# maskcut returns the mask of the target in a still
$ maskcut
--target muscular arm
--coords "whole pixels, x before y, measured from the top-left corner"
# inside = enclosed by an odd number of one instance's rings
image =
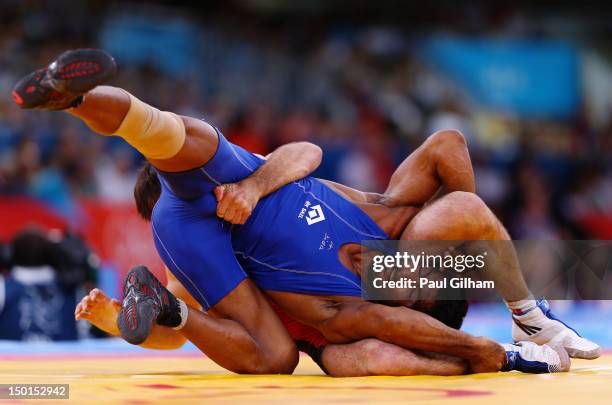
[[[320,147],[308,142],[296,142],[287,144],[281,146],[265,157],[266,163],[257,170],[248,178],[243,181],[257,184],[262,196],[265,196],[275,191],[286,184],[304,177],[310,174],[320,165],[322,158],[322,151]]]
[[[266,157],[267,161],[250,176],[239,182],[220,186],[215,189],[215,195],[218,201],[217,214],[220,218],[235,224],[243,224],[252,212],[260,198],[264,197],[289,183],[302,178],[310,174],[320,165],[322,157],[322,151],[320,147],[308,142],[297,142],[281,146]]]

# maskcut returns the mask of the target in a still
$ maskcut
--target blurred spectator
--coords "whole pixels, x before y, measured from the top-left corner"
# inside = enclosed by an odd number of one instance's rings
[[[91,253],[81,240],[72,235],[68,235],[60,240],[52,241],[39,230],[28,230],[17,235],[11,244],[11,270],[0,276],[0,339],[32,341],[73,340],[77,339],[76,323],[73,316],[78,290],[87,284],[91,287],[94,283],[96,262],[92,258]]]
[[[10,269],[11,264],[10,263],[10,250],[8,245],[3,243],[0,243],[0,276],[7,273]]]
[[[273,15],[247,15],[236,0],[200,15],[195,8],[177,9],[163,4],[147,7],[137,3],[104,2],[82,3],[76,11],[72,1],[59,0],[50,13],[45,3],[27,2],[17,7],[0,6],[3,29],[0,35],[0,83],[7,89],[24,73],[45,63],[64,49],[77,46],[105,46],[116,55],[120,68],[115,83],[158,107],[206,119],[224,131],[229,140],[263,155],[282,143],[309,139],[324,147],[324,159],[316,175],[374,192],[383,190],[394,166],[434,130],[453,128],[463,131],[473,155],[478,192],[503,220],[515,238],[612,238],[612,119],[606,108],[611,105],[612,65],[601,50],[610,45],[591,23],[601,10],[587,7],[584,13],[572,13],[572,7],[551,10],[560,16],[544,20],[526,3],[515,7],[511,13],[489,1],[454,7],[432,4],[427,17],[413,12],[416,5],[406,4],[401,9],[377,2],[375,22],[342,13],[346,17],[317,19],[317,26],[305,36],[303,17],[276,3],[282,23]],[[116,202],[131,201],[137,159],[114,139],[92,138],[86,128],[64,114],[25,113],[16,109],[7,93],[0,96],[0,194],[30,195],[47,203],[77,226],[81,224],[77,198],[96,198]],[[517,111],[480,105],[466,93],[466,87],[488,81],[523,90],[521,97],[535,92],[511,71],[486,71],[480,82],[468,83],[433,67],[419,45],[442,34],[479,42],[489,39],[519,40],[534,44],[549,38],[589,51],[580,105],[572,115],[537,118],[518,115]],[[562,35],[566,16],[584,35],[576,39],[574,33]],[[334,2],[317,2],[321,14],[338,9]],[[363,2],[354,6],[365,12],[374,7]],[[567,82],[580,83],[579,68]],[[73,14],[101,24],[82,24]],[[501,91],[492,95],[503,99],[507,92]],[[235,23],[247,18],[250,24]]]
[[[111,154],[109,158],[102,158],[100,163],[97,167],[95,172],[96,182],[96,188],[100,197],[107,201],[124,202],[133,200],[133,189],[136,178],[136,174],[134,168],[133,153],[125,148],[118,148]]]

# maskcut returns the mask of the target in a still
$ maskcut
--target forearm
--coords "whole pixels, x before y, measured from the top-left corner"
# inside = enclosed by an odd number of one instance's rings
[[[281,146],[269,155],[265,164],[261,166],[250,176],[241,182],[246,183],[252,183],[260,192],[261,198],[296,180],[300,179],[310,174],[320,165],[322,157],[322,150],[317,146],[307,142],[297,142]]]
[[[469,365],[465,360],[455,357],[437,354],[409,350],[393,344],[387,343],[377,339],[364,339],[352,343],[344,344],[329,344],[325,346],[322,356],[323,363],[329,374],[335,377],[350,377],[375,375],[398,376],[421,375],[441,375],[448,376],[465,374],[469,372]]]
[[[422,350],[453,355],[466,359],[470,359],[479,354],[485,343],[481,338],[477,338],[459,330],[448,327],[441,322],[423,313],[403,307],[391,307],[379,304],[363,303],[344,305],[328,323],[327,329],[333,333],[327,337],[333,341],[337,339],[354,340],[372,337],[410,349]]]

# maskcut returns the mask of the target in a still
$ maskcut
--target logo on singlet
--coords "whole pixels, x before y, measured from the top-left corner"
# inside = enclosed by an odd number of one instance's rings
[[[317,204],[311,207],[311,201],[306,201],[298,216],[299,220],[305,217],[308,225],[312,225],[319,222],[326,220],[322,210],[321,206]]]
[[[308,211],[308,216],[305,218],[309,226],[322,221],[326,219],[323,213],[322,209],[320,205],[315,205]]]

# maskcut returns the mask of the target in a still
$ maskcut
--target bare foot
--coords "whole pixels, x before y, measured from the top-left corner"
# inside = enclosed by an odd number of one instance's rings
[[[100,329],[114,336],[119,336],[119,331],[117,325],[117,317],[122,305],[116,299],[112,299],[99,289],[95,288],[78,303],[75,310],[75,319],[78,320],[84,319]]]

